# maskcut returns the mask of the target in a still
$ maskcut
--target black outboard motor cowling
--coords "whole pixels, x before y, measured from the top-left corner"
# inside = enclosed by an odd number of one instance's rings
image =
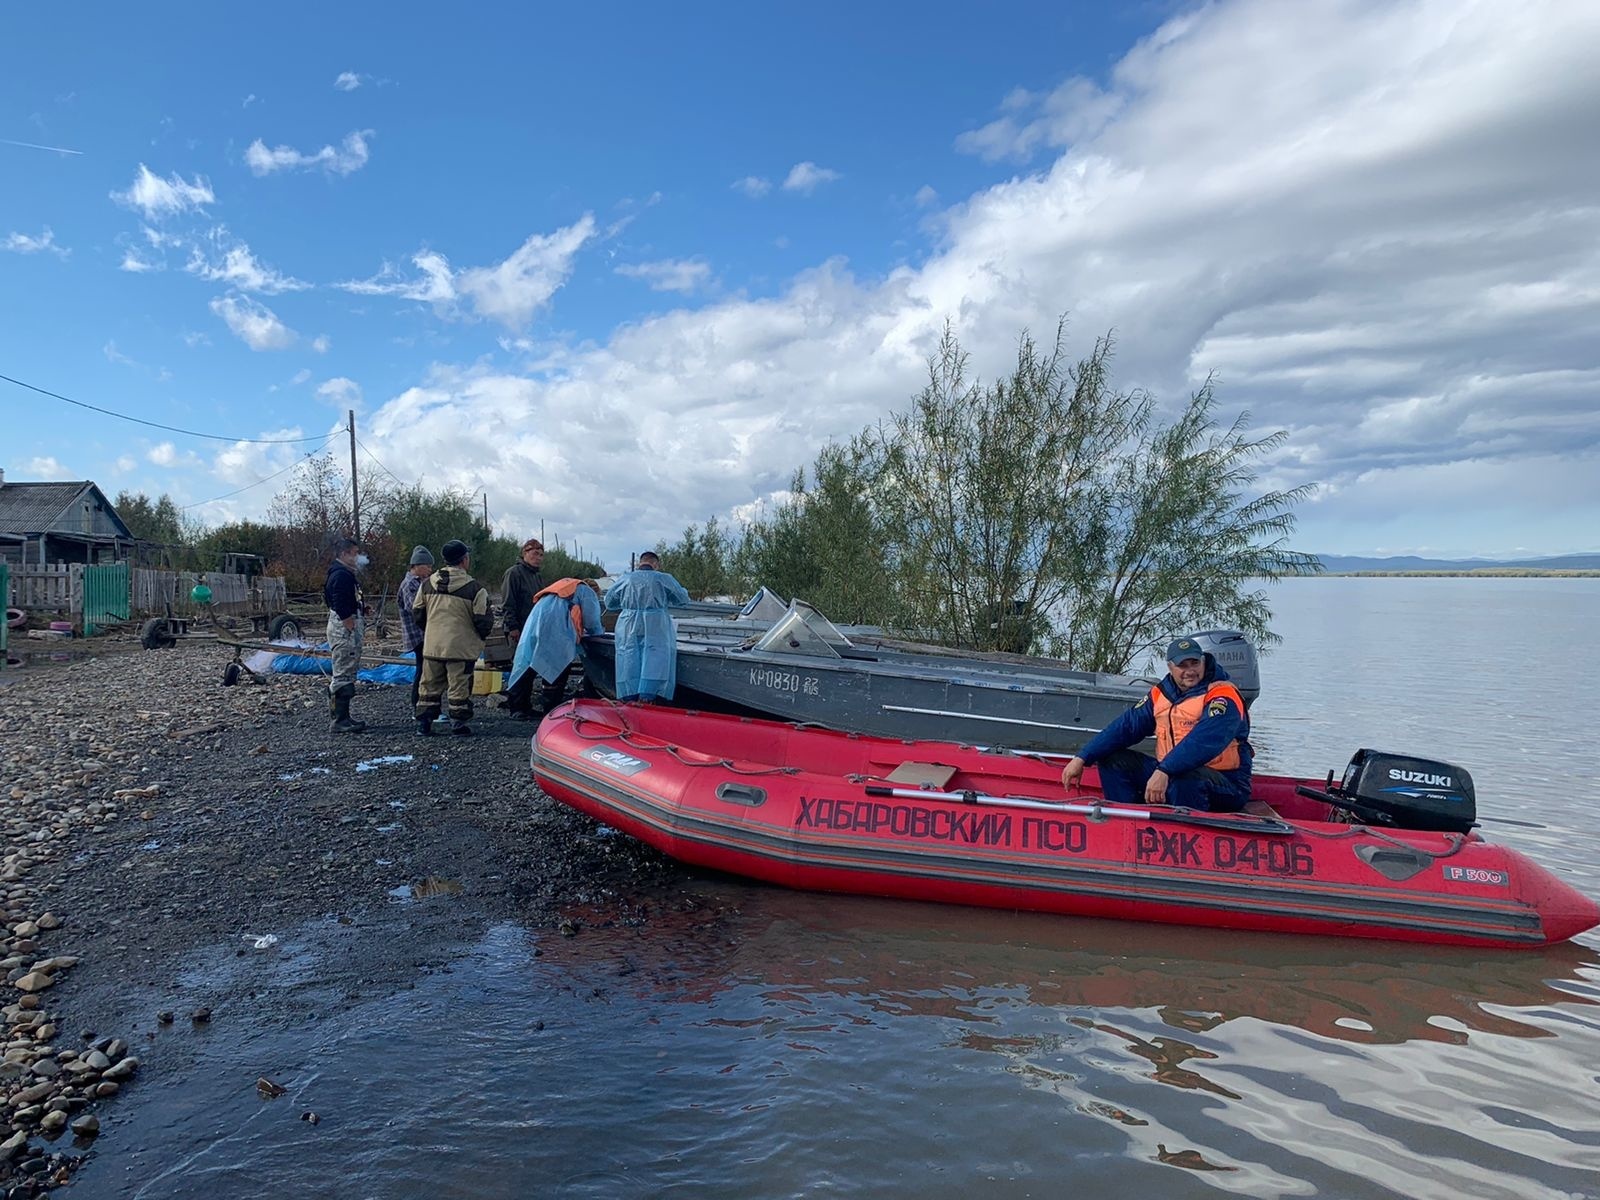
[[[1193,638],[1226,670],[1245,703],[1247,711],[1260,694],[1260,678],[1258,658],[1255,646],[1242,632],[1234,630],[1209,630],[1193,634]]]
[[[1449,763],[1363,748],[1355,753],[1338,788],[1341,806],[1349,809],[1363,823],[1404,829],[1467,833],[1476,821],[1475,794],[1471,777],[1464,769]]]

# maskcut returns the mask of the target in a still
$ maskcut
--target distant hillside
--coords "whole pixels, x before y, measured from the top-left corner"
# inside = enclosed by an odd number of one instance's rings
[[[1514,560],[1469,559],[1446,560],[1407,556],[1377,558],[1337,555],[1317,555],[1328,573],[1373,572],[1462,571],[1502,569],[1523,570],[1600,570],[1600,552]]]

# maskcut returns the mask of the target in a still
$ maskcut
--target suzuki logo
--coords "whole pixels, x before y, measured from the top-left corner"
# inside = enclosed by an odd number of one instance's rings
[[[1430,786],[1449,788],[1455,788],[1454,780],[1447,775],[1434,774],[1396,769],[1392,768],[1387,772],[1391,780]]]

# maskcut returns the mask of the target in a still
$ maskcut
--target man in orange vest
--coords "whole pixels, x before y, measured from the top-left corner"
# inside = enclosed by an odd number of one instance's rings
[[[1061,781],[1070,789],[1088,766],[1098,766],[1104,798],[1114,804],[1146,803],[1220,812],[1237,811],[1249,800],[1253,752],[1248,740],[1249,722],[1243,699],[1224,669],[1193,638],[1172,641],[1167,650],[1168,673],[1145,698],[1094,737],[1065,767]],[[1156,757],[1129,749],[1150,736],[1157,740]]]

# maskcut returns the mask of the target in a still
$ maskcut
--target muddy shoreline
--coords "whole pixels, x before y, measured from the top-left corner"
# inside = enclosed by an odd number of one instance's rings
[[[226,655],[215,645],[196,643],[142,654],[111,647],[95,658],[16,671],[0,687],[0,802],[4,816],[9,1038],[0,1091],[8,1101],[10,1152],[0,1164],[0,1195],[32,1196],[81,1172],[100,1175],[125,1151],[116,1136],[118,1093],[149,1077],[182,1077],[196,1035],[238,1023],[289,1026],[318,1021],[343,1006],[405,989],[500,920],[580,936],[611,924],[646,924],[654,911],[698,908],[703,902],[680,867],[549,800],[532,785],[527,762],[532,729],[479,702],[474,738],[416,735],[405,688],[362,686],[353,711],[369,725],[364,735],[331,735],[323,680],[277,675],[263,684],[220,685]],[[296,979],[268,966],[285,946],[322,942],[314,977]],[[73,1122],[92,1117],[83,1136],[46,1115],[54,1101]],[[33,993],[17,985],[40,973],[50,980]]]

